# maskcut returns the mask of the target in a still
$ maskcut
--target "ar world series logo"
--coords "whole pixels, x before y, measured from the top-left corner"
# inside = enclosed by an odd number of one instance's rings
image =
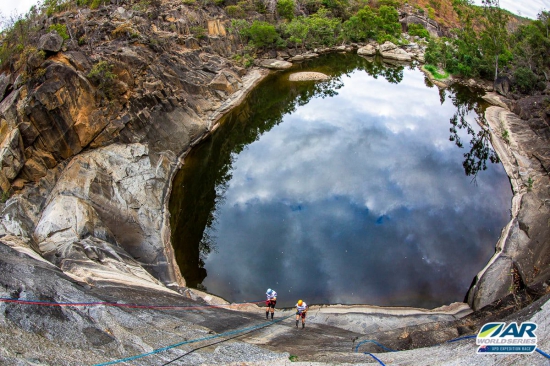
[[[480,330],[476,339],[476,344],[480,346],[477,351],[478,354],[529,354],[534,352],[537,346],[537,338],[535,331],[537,327],[537,323],[528,322],[522,323],[519,325],[515,322],[508,324],[502,322],[486,323]]]

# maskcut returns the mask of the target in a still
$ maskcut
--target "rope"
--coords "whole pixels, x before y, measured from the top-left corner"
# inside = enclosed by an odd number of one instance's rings
[[[52,306],[57,306],[61,307],[70,306],[76,307],[83,306],[108,306],[126,308],[154,309],[161,310],[190,310],[208,308],[218,308],[236,306],[242,306],[250,304],[257,304],[265,302],[263,301],[248,302],[214,305],[193,305],[185,306],[163,305],[148,305],[130,304],[106,302],[83,302],[79,303],[63,302],[53,302],[34,300],[24,300],[12,298],[0,298],[0,302],[11,303],[22,305]]]
[[[446,343],[450,343],[467,339],[475,338],[478,336],[476,335],[468,335],[470,336],[465,336],[453,339],[446,341]]]
[[[289,315],[289,316],[275,320],[276,321],[265,322],[258,325],[253,326],[231,331],[226,332],[215,335],[204,337],[186,341],[181,342],[171,345],[153,350],[153,351],[134,356],[129,357],[122,359],[94,365],[95,366],[104,366],[116,364],[123,362],[126,362],[163,352],[173,348],[188,344],[204,341],[217,338],[229,336],[236,334],[259,329],[265,327],[275,324],[284,320],[291,317],[293,315]]]
[[[380,347],[389,352],[398,352],[398,351],[388,348],[381,344],[376,341],[372,340],[364,340],[366,341],[359,342],[356,347],[355,350],[356,354],[358,351],[358,349],[360,345],[367,343],[373,343]]]
[[[365,353],[367,352],[363,353],[369,355],[377,361],[383,366],[385,366],[385,364],[379,359],[374,355],[371,353]]]
[[[398,351],[390,349],[377,342],[373,340],[366,340],[357,344],[355,351],[357,354],[359,346],[365,343],[373,343],[386,350],[390,352],[398,352]],[[443,343],[435,345],[431,347],[439,346],[445,343],[451,343],[464,340],[469,339],[477,338],[477,335],[468,335],[470,336],[465,336],[449,340]],[[550,355],[546,353],[538,348],[534,350],[545,357],[550,359]],[[373,355],[373,354],[365,352],[364,354],[370,355],[372,357],[376,360],[382,365],[384,365],[383,362]]]

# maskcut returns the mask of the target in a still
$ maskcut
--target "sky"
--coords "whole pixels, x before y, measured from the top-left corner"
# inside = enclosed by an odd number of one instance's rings
[[[501,0],[500,3],[502,8],[508,9],[514,13],[534,19],[541,10],[546,9],[550,9],[550,0],[524,0],[520,1],[516,0]],[[9,0],[2,0],[0,3],[0,12],[5,16],[12,15],[14,12],[19,13],[26,13],[32,5],[37,4],[37,0],[21,0],[17,1]],[[481,0],[473,0],[477,4],[481,4]]]
[[[492,164],[478,176],[476,185],[464,173],[462,165],[464,151],[449,140],[450,119],[456,110],[448,93],[443,106],[437,88],[427,88],[421,71],[406,69],[401,83],[394,84],[359,71],[341,78],[344,84],[335,97],[313,99],[283,118],[281,122],[233,157],[230,182],[222,188],[213,226],[208,233],[216,249],[205,258],[207,276],[203,284],[210,291],[231,301],[254,301],[269,287],[278,291],[278,306],[292,306],[300,297],[309,303],[366,303],[380,305],[404,305],[430,308],[462,300],[472,279],[492,255],[500,231],[508,220],[511,194],[509,182],[501,166]],[[462,134],[463,141],[468,145],[470,138]]]

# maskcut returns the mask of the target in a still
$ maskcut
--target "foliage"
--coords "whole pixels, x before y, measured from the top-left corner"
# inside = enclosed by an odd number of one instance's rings
[[[277,11],[280,16],[290,21],[294,18],[294,13],[295,5],[294,0],[278,0],[277,3]]]
[[[436,66],[428,64],[426,64],[423,68],[430,72],[435,79],[440,80],[445,79],[449,77],[449,74],[446,72],[440,73]]]
[[[535,88],[538,80],[537,76],[531,69],[522,66],[515,69],[514,74],[515,85],[517,89],[521,92],[526,94],[530,94]]]
[[[59,35],[65,40],[69,39],[69,35],[67,33],[67,28],[65,24],[53,24],[49,26],[48,30],[49,32],[54,31]]]
[[[90,71],[87,76],[98,88],[102,92],[106,95],[108,99],[114,99],[114,89],[115,81],[117,76],[112,71],[113,66],[106,61],[100,61],[94,65]]]
[[[387,40],[393,41],[401,34],[401,26],[399,22],[399,16],[397,11],[393,6],[383,5],[377,10],[367,6],[357,12],[357,14],[351,17],[342,24],[342,38],[347,41],[358,42],[376,38],[380,44]]]
[[[54,14],[69,9],[71,5],[72,5],[70,1],[60,0],[44,0],[44,1],[42,5],[45,10],[46,16],[50,17]]]
[[[90,9],[95,9],[99,8],[99,6],[103,5],[108,1],[106,0],[92,0],[90,7]]]
[[[253,65],[254,61],[254,59],[250,54],[246,53],[243,55],[236,55],[234,56],[234,60],[239,64],[246,68],[250,67]]]
[[[246,14],[244,10],[238,5],[229,5],[225,7],[225,10],[228,16],[232,18],[245,18]]]
[[[248,28],[243,30],[245,36],[249,39],[249,43],[256,48],[262,48],[275,45],[276,41],[280,38],[278,33],[273,25],[266,22],[262,21],[255,20]]]
[[[501,134],[502,139],[504,140],[506,144],[510,144],[510,138],[509,131],[507,130],[503,130]]]
[[[412,23],[408,25],[408,34],[412,36],[417,36],[421,38],[429,39],[430,38],[430,34],[422,24],[420,24]]]
[[[303,48],[305,45],[307,34],[308,36],[309,29],[305,21],[304,22],[305,17],[297,17],[299,18],[294,18],[291,22],[287,24],[283,27],[283,31],[288,38],[291,43],[297,46],[299,45]]]
[[[190,33],[195,37],[198,39],[205,38],[207,33],[207,30],[202,26],[191,26],[190,29]]]
[[[308,29],[308,32],[306,38],[307,45],[318,46],[333,46],[337,41],[337,37],[339,29],[341,23],[339,19],[331,17],[329,11],[322,7],[318,12],[308,17],[303,19]]]
[[[8,190],[9,191],[2,191],[2,193],[0,199],[0,203],[6,203],[6,201],[10,198],[11,194],[12,193]]]

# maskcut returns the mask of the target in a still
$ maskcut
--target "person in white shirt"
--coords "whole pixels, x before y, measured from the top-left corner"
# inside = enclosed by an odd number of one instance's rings
[[[266,319],[268,319],[269,312],[271,311],[271,318],[273,321],[274,314],[275,304],[276,306],[277,293],[273,290],[269,288],[266,293],[267,298],[266,303],[267,308],[266,309]]]
[[[302,320],[302,328],[305,328],[305,321],[306,315],[308,308],[307,304],[303,301],[301,300],[300,299],[296,305],[297,312],[296,310],[296,327],[298,327],[300,317]]]

